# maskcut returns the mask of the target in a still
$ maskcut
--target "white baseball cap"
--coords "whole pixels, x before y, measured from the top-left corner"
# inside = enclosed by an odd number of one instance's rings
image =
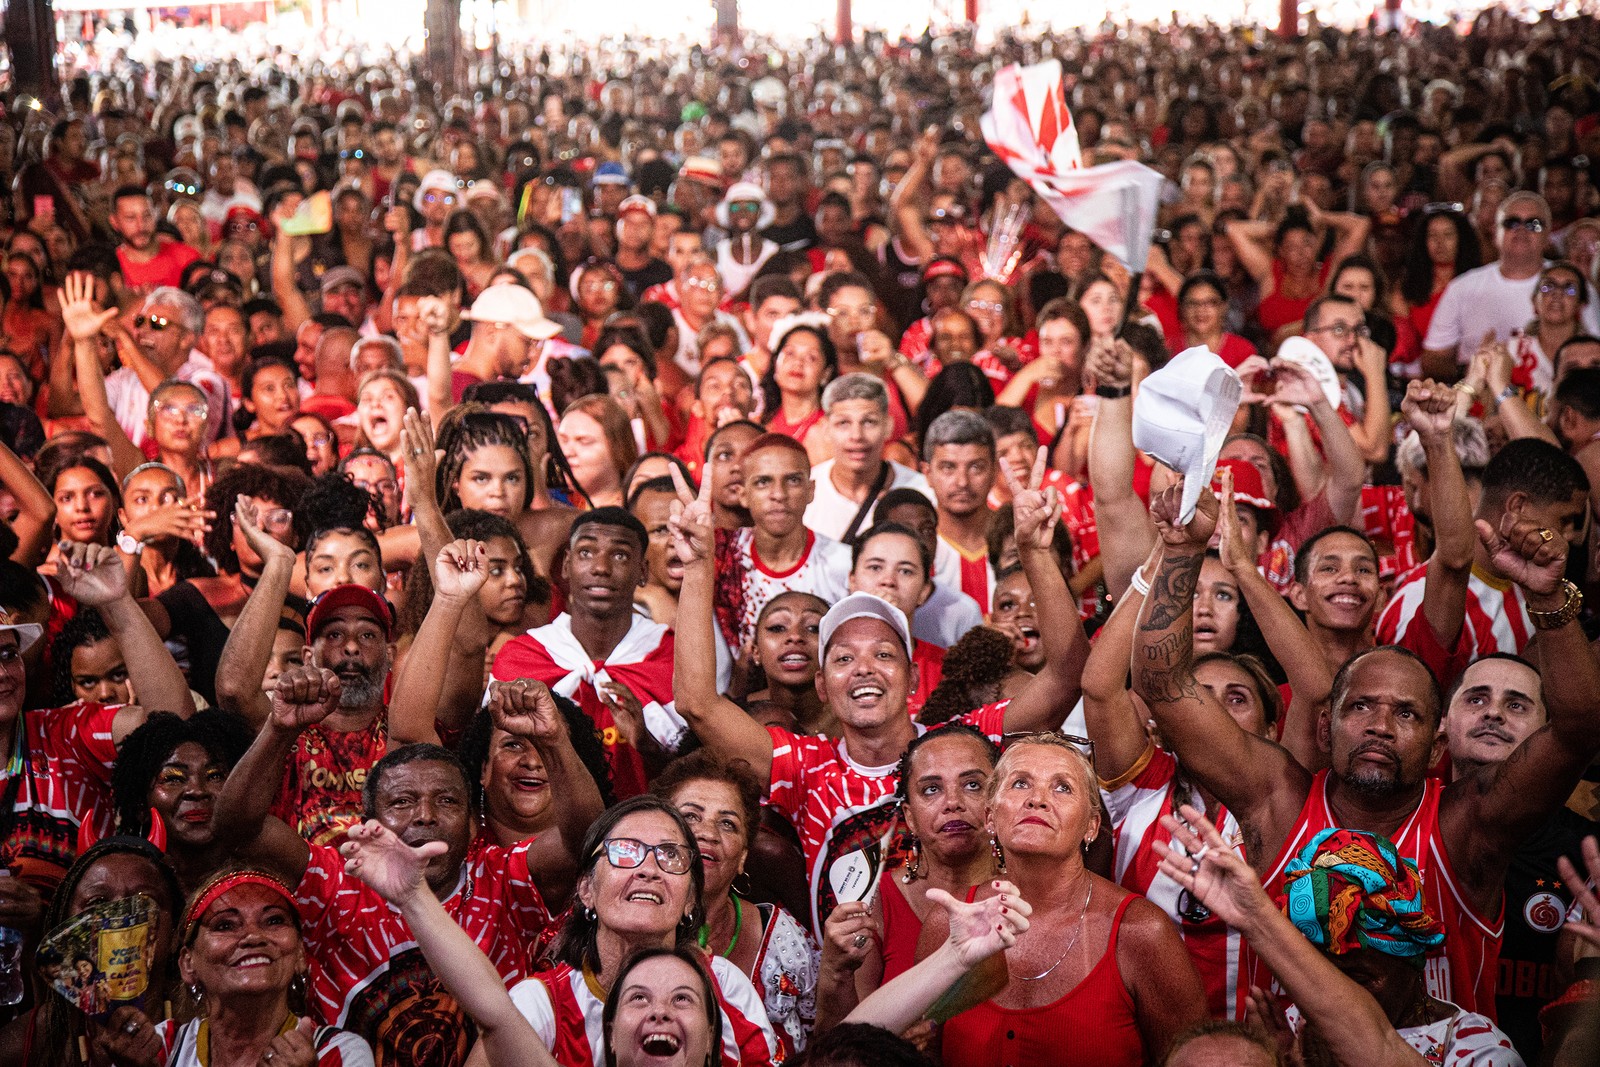
[[[913,641],[906,618],[899,608],[880,597],[872,594],[857,592],[849,595],[832,606],[823,617],[819,626],[819,649],[825,652],[834,634],[845,623],[856,618],[875,618],[890,626],[904,645],[908,658],[913,655]]]
[[[43,625],[38,623],[13,623],[9,621],[11,617],[4,608],[0,608],[0,632],[16,632],[19,653],[27,651],[43,635]]]
[[[1276,364],[1280,360],[1297,365],[1309,373],[1324,393],[1331,407],[1338,408],[1342,398],[1342,393],[1337,373],[1331,362],[1321,348],[1304,336],[1294,336],[1286,339],[1279,347],[1272,362]]]
[[[1189,348],[1172,358],[1166,366],[1143,379],[1134,402],[1132,432],[1134,446],[1185,477],[1179,521],[1185,525],[1192,519],[1200,493],[1210,484],[1222,446],[1240,402],[1242,388],[1238,375],[1204,345]]]
[[[538,298],[524,286],[510,282],[503,282],[489,286],[483,290],[463,317],[473,322],[506,324],[513,327],[526,337],[535,340],[546,340],[562,332],[561,326],[545,317]]]

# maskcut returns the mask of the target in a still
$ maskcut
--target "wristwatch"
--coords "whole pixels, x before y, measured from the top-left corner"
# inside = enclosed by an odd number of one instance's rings
[[[1561,607],[1553,611],[1538,611],[1527,608],[1530,619],[1537,630],[1548,630],[1559,629],[1576,619],[1582,607],[1583,595],[1580,589],[1570,580],[1563,580],[1562,585],[1565,595],[1565,599]]]
[[[141,554],[145,547],[144,542],[137,540],[125,530],[119,532],[116,539],[117,547],[129,555],[137,556]]]
[[[1131,393],[1131,385],[1115,386],[1101,384],[1096,386],[1095,395],[1101,398],[1114,400],[1128,397]]]

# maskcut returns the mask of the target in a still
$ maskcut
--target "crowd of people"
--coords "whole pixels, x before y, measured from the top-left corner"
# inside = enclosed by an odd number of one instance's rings
[[[0,360],[0,990],[20,989],[0,1036],[0,1065],[162,1067],[960,1065],[1592,1064],[1600,1061],[1600,657],[1600,534],[1600,33],[1593,19],[1483,14],[1468,26],[1269,37],[1244,29],[1124,27],[1072,35],[1007,34],[981,51],[970,34],[653,57],[614,40],[573,55],[515,54],[458,97],[408,67],[290,55],[144,66],[91,48],[58,96],[4,98]],[[984,143],[979,123],[999,66],[1059,58],[1084,165],[1140,159],[1166,179],[1148,264],[1139,274],[1066,225]],[[1196,346],[1231,366],[1244,391],[1209,485],[1198,492],[1133,446],[1143,382]],[[80,997],[51,935],[135,896],[150,902],[140,995],[104,979]]]

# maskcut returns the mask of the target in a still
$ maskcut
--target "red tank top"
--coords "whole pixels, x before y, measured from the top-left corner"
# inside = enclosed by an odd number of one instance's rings
[[[1140,1067],[1146,1060],[1146,1051],[1136,1021],[1133,1001],[1121,976],[1117,960],[1118,935],[1125,911],[1137,897],[1130,894],[1119,904],[1113,920],[1112,934],[1104,956],[1078,985],[1054,1003],[1041,1008],[1007,1009],[988,1001],[953,1018],[943,1031],[943,1064],[950,1067]]]
[[[883,912],[883,932],[882,951],[883,967],[882,982],[886,983],[907,970],[915,963],[915,953],[923,924],[910,906],[899,884],[893,884],[896,872],[889,871],[881,875],[882,884],[879,894]]]
[[[1477,915],[1466,902],[1446,852],[1439,823],[1439,803],[1443,788],[1441,780],[1431,777],[1425,780],[1424,793],[1416,810],[1397,831],[1392,839],[1402,856],[1416,863],[1424,881],[1424,899],[1427,909],[1445,925],[1446,941],[1426,962],[1425,975],[1429,995],[1495,1019],[1499,953],[1504,927],[1504,908],[1492,920]],[[1335,827],[1326,792],[1328,770],[1318,772],[1299,817],[1262,884],[1275,899],[1284,896],[1284,870],[1289,860],[1306,846],[1318,832]],[[1272,974],[1252,955],[1250,959],[1255,984],[1267,989]]]
[[[1272,265],[1274,292],[1261,300],[1256,310],[1257,321],[1269,336],[1284,326],[1302,319],[1307,309],[1326,283],[1329,267],[1327,262],[1319,263],[1317,293],[1303,299],[1292,299],[1283,295],[1282,290],[1285,274],[1285,267],[1281,260],[1274,258]]]

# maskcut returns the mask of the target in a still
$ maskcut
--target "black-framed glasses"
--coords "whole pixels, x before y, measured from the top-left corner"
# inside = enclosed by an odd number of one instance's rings
[[[135,316],[134,323],[137,329],[147,327],[156,332],[162,332],[172,324],[172,320],[166,317],[157,315],[142,315]]]
[[[1508,233],[1523,230],[1535,234],[1542,234],[1546,228],[1546,223],[1541,217],[1506,216],[1501,223],[1501,228]]]
[[[1329,325],[1306,330],[1305,334],[1324,333],[1329,333],[1337,340],[1342,340],[1352,334],[1361,338],[1369,338],[1371,334],[1369,327],[1364,323],[1351,326],[1344,323],[1334,323]]]
[[[597,857],[603,854],[612,867],[619,869],[632,869],[641,866],[649,854],[654,853],[657,865],[664,873],[677,875],[687,873],[692,863],[692,855],[688,847],[674,842],[650,844],[635,839],[623,838],[609,838],[601,842],[591,858]]]

